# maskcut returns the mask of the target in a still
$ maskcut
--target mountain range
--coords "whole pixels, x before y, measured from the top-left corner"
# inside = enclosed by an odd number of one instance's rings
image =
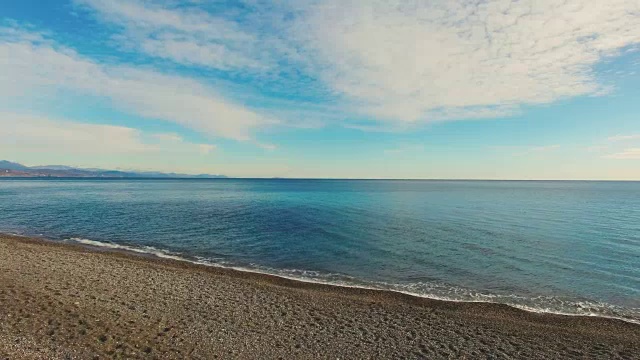
[[[26,166],[18,163],[5,160],[0,160],[0,177],[61,177],[84,178],[227,178],[223,175],[201,174],[197,175],[174,173],[169,173],[146,171],[129,171],[113,170],[90,168],[79,168],[62,165]]]

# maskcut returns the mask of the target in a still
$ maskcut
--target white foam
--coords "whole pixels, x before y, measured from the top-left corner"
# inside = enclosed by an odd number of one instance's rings
[[[516,295],[504,295],[488,294],[438,283],[393,284],[382,282],[368,282],[340,274],[320,273],[315,271],[291,269],[276,269],[261,267],[252,264],[254,267],[243,267],[221,260],[215,260],[201,257],[191,258],[186,257],[179,253],[164,250],[149,246],[131,246],[80,238],[71,238],[66,240],[94,247],[106,248],[143,254],[201,265],[234,270],[244,272],[268,275],[290,280],[308,283],[337,286],[360,289],[390,291],[416,297],[452,302],[467,302],[503,304],[529,312],[540,313],[547,313],[570,316],[589,316],[615,319],[640,325],[640,318],[619,316],[614,314],[626,313],[623,309],[609,304],[584,301],[573,302],[552,297],[539,296],[535,297],[527,297]],[[640,309],[633,309],[634,312],[640,313]],[[567,311],[562,309],[571,309],[575,311]]]
[[[71,238],[66,241],[72,241],[78,243],[95,247],[100,247],[119,250],[128,251],[138,253],[153,255],[157,257],[170,259],[184,261],[189,261],[178,254],[159,249],[149,246],[136,247],[124,245],[117,244],[108,242],[103,242],[97,241],[81,238]]]

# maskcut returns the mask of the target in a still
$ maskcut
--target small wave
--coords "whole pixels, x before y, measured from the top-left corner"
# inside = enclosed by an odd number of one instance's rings
[[[71,238],[66,240],[81,244],[88,245],[94,247],[98,247],[133,252],[137,253],[153,255],[157,257],[176,260],[183,261],[189,261],[189,260],[180,256],[180,254],[171,252],[164,250],[158,249],[154,247],[148,246],[130,246],[117,244],[109,242],[104,242],[81,238]]]
[[[591,316],[617,319],[629,322],[640,324],[640,308],[626,308],[602,302],[583,300],[574,300],[552,296],[524,296],[512,294],[490,294],[442,284],[423,284],[419,283],[405,285],[391,284],[387,285],[392,290],[411,295],[449,301],[474,302],[481,302],[503,304],[530,312],[575,316]]]
[[[277,269],[251,264],[247,266],[242,266],[223,259],[215,259],[200,257],[190,257],[180,253],[160,249],[150,246],[132,246],[80,238],[70,238],[65,240],[93,247],[112,249],[156,256],[156,257],[245,272],[264,274],[297,281],[361,289],[391,291],[413,296],[437,300],[457,302],[478,302],[504,304],[526,311],[538,313],[548,313],[573,316],[589,316],[611,318],[633,323],[640,324],[640,309],[632,308],[625,308],[601,302],[585,301],[575,301],[549,296],[542,296],[528,297],[517,295],[508,295],[490,294],[436,282],[401,284],[362,280],[348,275],[296,269]]]

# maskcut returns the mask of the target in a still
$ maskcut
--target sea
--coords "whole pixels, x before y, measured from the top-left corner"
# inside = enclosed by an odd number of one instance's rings
[[[388,290],[441,300],[502,303],[530,311],[609,317],[640,323],[640,182],[548,181],[335,180],[259,179],[1,179],[0,184],[0,232],[137,252],[209,265],[270,274],[305,281]]]

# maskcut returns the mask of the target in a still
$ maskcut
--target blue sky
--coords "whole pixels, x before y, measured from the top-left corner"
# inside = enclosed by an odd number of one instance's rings
[[[522,179],[640,179],[640,4],[634,1],[431,1],[279,1],[71,0],[65,1],[7,0],[0,9],[0,158],[32,165],[55,164],[94,167],[224,174],[243,177],[443,178]]]

